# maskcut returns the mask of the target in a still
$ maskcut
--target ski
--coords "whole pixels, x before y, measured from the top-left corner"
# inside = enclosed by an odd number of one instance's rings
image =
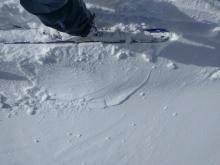
[[[169,41],[173,34],[174,33],[167,31],[169,30],[158,28],[154,28],[156,29],[143,29],[142,31],[138,32],[132,32],[112,31],[100,31],[97,36],[87,37],[77,37],[75,36],[67,38],[56,39],[52,39],[48,38],[44,39],[34,38],[34,36],[31,38],[30,36],[25,38],[25,37],[20,34],[20,39],[12,38],[14,39],[9,40],[5,40],[0,38],[0,43],[7,44],[59,44],[68,44],[72,43],[75,44],[86,43],[90,43],[101,42],[107,44],[112,44],[135,43],[157,43]],[[25,35],[26,31],[23,31],[23,35]],[[34,32],[37,32],[36,28]],[[30,34],[33,34],[33,30],[32,33]]]

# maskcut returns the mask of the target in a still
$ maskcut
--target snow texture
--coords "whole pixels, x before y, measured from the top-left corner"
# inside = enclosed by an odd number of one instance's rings
[[[0,44],[0,165],[40,165],[76,165],[169,165],[173,164],[184,165],[220,165],[220,130],[219,126],[220,122],[220,53],[220,1],[216,0],[107,0],[87,0],[87,6],[97,14],[97,25],[103,29],[111,27],[113,31],[119,30],[138,32],[139,28],[167,28],[175,34],[169,42],[146,44],[109,44],[95,43],[73,44],[46,44],[10,45]],[[49,40],[71,37],[46,27],[34,16],[28,13],[19,5],[18,0],[1,0],[0,5],[0,40],[6,39],[11,41],[16,40]]]

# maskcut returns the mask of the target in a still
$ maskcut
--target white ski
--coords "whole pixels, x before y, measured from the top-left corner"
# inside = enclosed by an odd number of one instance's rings
[[[16,29],[12,30],[5,30],[0,32],[0,43],[7,44],[54,44],[77,43],[75,44],[81,43],[94,42],[111,43],[156,43],[168,41],[172,37],[173,33],[168,31],[164,29],[147,29],[137,32],[133,32],[111,31],[100,31],[99,30],[98,35],[90,37],[80,37],[74,36],[66,38],[52,37],[51,37],[41,32],[37,29],[31,29],[27,30],[19,29]]]

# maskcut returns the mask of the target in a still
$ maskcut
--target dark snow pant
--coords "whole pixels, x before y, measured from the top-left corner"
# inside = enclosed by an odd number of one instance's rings
[[[45,25],[58,30],[59,31],[67,33],[71,35],[78,36],[87,36],[93,23],[94,16],[86,7],[83,1],[81,0],[65,0],[67,1],[64,5],[57,9],[55,7],[52,3],[50,8],[50,4],[46,6],[44,2],[38,2],[41,0],[20,0],[20,1],[22,5],[25,9],[38,17]],[[41,9],[43,9],[46,8],[45,12]],[[51,11],[50,13],[50,9],[51,7]],[[52,2],[47,2],[50,3]]]

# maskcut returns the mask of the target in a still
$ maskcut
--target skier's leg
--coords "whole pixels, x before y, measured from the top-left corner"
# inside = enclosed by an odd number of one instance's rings
[[[83,1],[81,0],[67,0],[67,3],[63,6],[55,10],[55,11],[51,9],[51,12],[47,12],[50,11],[50,5],[46,6],[47,8],[46,12],[41,12],[43,11],[39,8],[39,13],[38,11],[37,13],[38,9],[30,10],[30,8],[34,9],[32,5],[31,7],[23,5],[23,7],[33,14],[39,17],[42,22],[46,25],[53,28],[63,32],[65,32],[72,35],[83,36],[87,36],[90,31],[91,27],[93,23],[94,16],[86,7]],[[33,3],[38,3],[39,6],[42,5],[44,8],[46,4],[38,2],[41,0],[32,0],[30,3],[30,0],[19,0],[22,1],[28,1],[29,5],[32,1],[34,6],[35,4]]]

